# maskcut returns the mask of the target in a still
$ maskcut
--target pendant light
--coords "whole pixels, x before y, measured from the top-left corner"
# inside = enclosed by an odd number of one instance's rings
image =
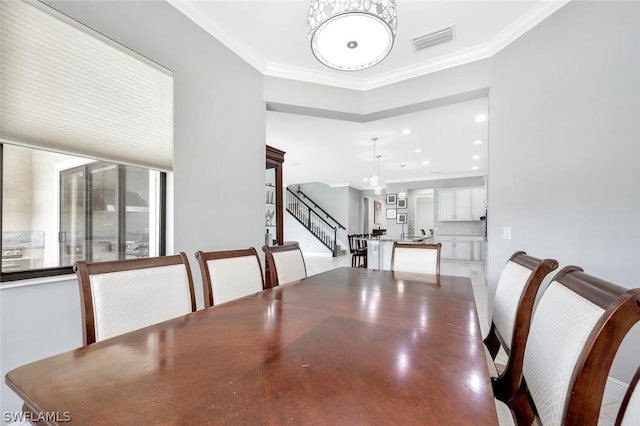
[[[374,192],[376,195],[380,195],[382,192],[383,188],[381,182],[379,178],[379,163],[381,155],[378,155],[376,156],[377,160],[378,169],[377,173],[378,181],[375,187],[374,188]]]
[[[406,199],[407,193],[405,189],[403,189],[398,192],[398,199]],[[401,178],[405,177],[404,176],[404,169],[405,165],[403,163],[401,166]]]
[[[373,141],[373,170],[372,175],[368,178],[368,182],[370,186],[374,187],[378,186],[379,182],[379,177],[377,173],[376,172],[376,142],[378,139],[377,137],[373,137],[371,140]]]

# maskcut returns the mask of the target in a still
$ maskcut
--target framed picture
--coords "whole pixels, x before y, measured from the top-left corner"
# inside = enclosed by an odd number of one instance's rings
[[[386,218],[388,219],[392,219],[396,218],[396,209],[387,209],[386,212]]]
[[[407,213],[397,213],[396,218],[396,223],[400,224],[404,224],[407,223]]]
[[[406,198],[404,199],[397,199],[397,207],[398,209],[402,209],[407,208],[407,200]]]
[[[374,200],[374,224],[382,224],[382,201],[378,200]]]
[[[386,197],[386,203],[389,204],[396,204],[397,196],[397,194],[387,194]]]

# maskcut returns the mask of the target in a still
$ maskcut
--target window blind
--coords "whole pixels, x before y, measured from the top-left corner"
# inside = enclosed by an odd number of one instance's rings
[[[45,5],[38,3],[12,0],[0,2],[0,138],[5,142],[165,171],[172,170],[173,136],[173,75],[169,71]]]

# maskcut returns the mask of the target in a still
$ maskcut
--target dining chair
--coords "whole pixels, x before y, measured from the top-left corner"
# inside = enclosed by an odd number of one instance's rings
[[[620,408],[617,418],[615,422],[615,426],[635,426],[640,425],[640,386],[637,385],[640,381],[640,367],[639,367],[630,383]]]
[[[404,272],[432,274],[440,275],[440,261],[441,243],[431,244],[425,244],[403,243],[395,241],[393,245],[392,252],[391,267],[392,271],[400,271]]]
[[[366,267],[366,248],[361,247],[359,241],[361,236],[357,234],[348,235],[349,248],[351,255],[351,267]]]
[[[544,292],[534,313],[524,356],[522,383],[515,395],[506,402],[496,400],[496,405],[503,424],[531,425],[535,419],[542,425],[595,425],[598,421],[604,390],[611,365],[621,342],[627,333],[640,319],[640,288],[629,290],[585,273],[580,267],[568,266],[559,271]],[[510,411],[516,416],[514,420],[505,415]]]
[[[192,276],[186,255],[182,252],[176,255],[89,263],[82,261],[76,262],[73,268],[79,281],[83,334],[83,341],[86,345],[193,312],[196,308]]]
[[[205,307],[216,305],[264,290],[264,282],[261,263],[256,249],[252,247],[247,249],[205,252],[200,250],[194,254],[199,264],[202,278]]]
[[[297,242],[293,241],[276,246],[263,246],[262,250],[266,253],[270,277],[271,287],[276,286],[303,279],[307,277],[306,267],[303,255]]]
[[[546,259],[542,260],[529,255],[523,251],[517,251],[509,258],[499,278],[494,299],[490,328],[484,340],[488,366],[493,383],[494,393],[499,399],[508,400],[517,390],[520,384],[524,353],[537,293],[545,277],[559,266],[555,259]],[[509,357],[501,373],[498,373],[494,360],[501,347]]]

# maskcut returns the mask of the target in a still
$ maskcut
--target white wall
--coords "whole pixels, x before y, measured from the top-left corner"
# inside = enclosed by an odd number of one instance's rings
[[[191,260],[198,305],[202,306],[202,286],[193,253],[199,249],[209,250],[256,247],[264,245],[265,107],[262,97],[262,75],[165,2],[92,1],[88,2],[54,2],[53,7],[173,71],[174,78],[174,173],[168,179],[172,186],[167,193],[172,196],[168,239],[174,242],[167,252],[185,251]],[[79,296],[75,280],[70,276],[68,281],[0,290],[2,335],[1,372],[3,376],[11,369],[28,362],[77,347],[81,344]],[[20,411],[20,399],[2,383],[1,411]]]
[[[522,249],[535,256],[556,258],[562,266],[574,263],[584,268],[586,272],[629,288],[640,286],[640,192],[637,185],[640,181],[640,66],[640,2],[571,2],[494,57],[490,97],[489,148],[488,280],[492,291],[505,261],[514,251]],[[627,383],[639,362],[640,328],[636,328],[625,342],[610,374]],[[512,226],[512,240],[502,240],[503,226]]]

